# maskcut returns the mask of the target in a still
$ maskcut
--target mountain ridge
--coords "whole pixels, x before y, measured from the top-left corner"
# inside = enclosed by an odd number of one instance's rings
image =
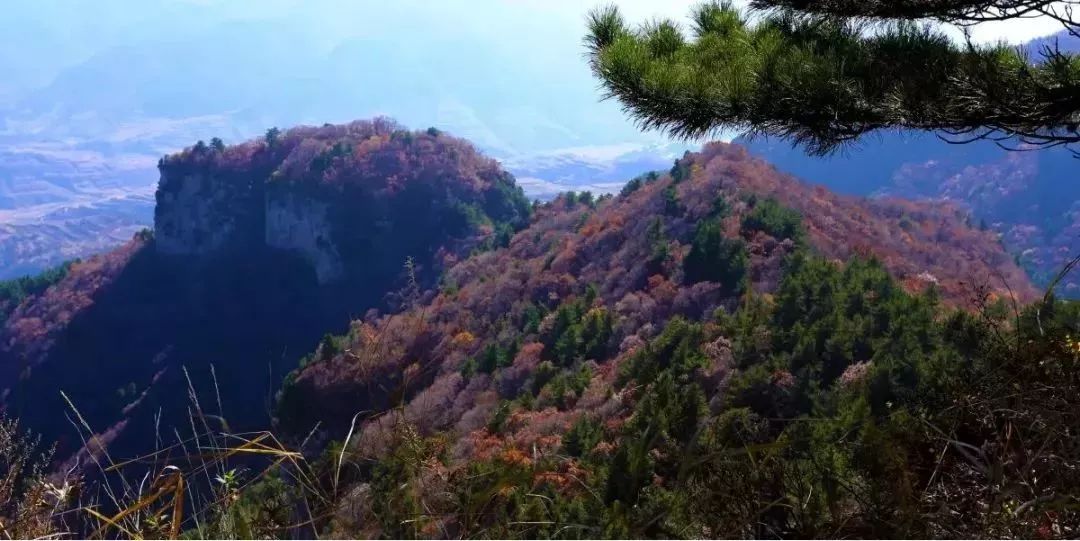
[[[723,235],[746,247],[748,288],[765,294],[777,286],[785,258],[804,242],[824,258],[843,260],[859,255],[876,257],[905,287],[919,292],[932,284],[948,304],[969,306],[978,286],[1024,301],[1037,295],[991,234],[968,228],[964,215],[948,205],[839,196],[784,175],[735,146],[715,142],[680,159],[667,175],[647,174],[629,184],[638,188],[619,198],[567,195],[541,206],[541,217],[524,224],[529,209],[510,175],[463,143],[436,130],[409,132],[386,119],[335,126],[296,128],[229,148],[201,143],[162,160],[156,212],[157,232],[143,233],[118,251],[75,264],[65,278],[41,294],[23,300],[3,327],[4,387],[20,390],[5,403],[48,437],[57,437],[68,428],[46,419],[55,409],[20,409],[21,396],[58,396],[56,388],[75,386],[69,394],[79,406],[90,400],[83,392],[124,365],[133,379],[113,400],[99,400],[85,415],[102,432],[124,421],[130,433],[140,424],[120,413],[131,403],[177,406],[187,394],[130,401],[151,388],[184,387],[180,366],[195,374],[246,349],[280,357],[271,364],[270,383],[231,394],[230,403],[266,403],[278,380],[326,332],[340,332],[352,317],[379,306],[392,315],[400,304],[381,305],[376,300],[415,279],[418,290],[393,302],[434,302],[446,296],[431,289],[438,280],[464,290],[473,280],[507,264],[490,260],[525,250],[525,238],[544,238],[549,254],[527,250],[515,265],[534,265],[535,295],[568,295],[598,275],[600,297],[615,303],[664,291],[699,309],[732,303],[735,284],[682,284],[681,269],[697,221],[706,220],[719,200],[736,212],[724,220]],[[804,217],[798,238],[740,232],[737,218],[761,209],[763,220],[790,220],[781,209],[790,208]],[[230,388],[259,367],[246,363],[217,365],[222,384]],[[298,373],[296,389],[309,383],[313,367]],[[215,328],[213,340],[198,337],[206,327]],[[668,255],[649,264],[651,249]],[[112,348],[128,340],[119,361]],[[440,247],[424,255],[411,247]],[[407,259],[411,278],[401,281]],[[606,259],[617,253],[623,267]],[[661,232],[646,231],[655,221]]]
[[[411,311],[355,321],[339,346],[322,346],[312,355],[317,361],[302,367],[283,391],[283,423],[297,433],[306,433],[316,424],[334,432],[357,411],[384,411],[390,399],[420,400],[430,388],[453,393],[464,392],[462,380],[454,379],[468,352],[480,355],[483,344],[507,347],[499,332],[504,318],[523,319],[531,301],[551,313],[562,299],[582,297],[588,287],[595,287],[594,299],[629,327],[616,335],[628,340],[641,328],[641,341],[673,315],[699,319],[715,308],[732,308],[739,301],[732,284],[684,283],[681,270],[694,236],[695,223],[708,222],[718,194],[735,212],[723,220],[723,235],[746,245],[748,289],[764,295],[775,291],[786,259],[803,241],[825,259],[841,261],[856,257],[875,257],[907,290],[919,292],[933,285],[948,305],[975,306],[981,291],[1025,303],[1039,294],[991,234],[968,228],[963,214],[947,204],[924,205],[898,200],[874,201],[832,194],[823,188],[805,185],[735,146],[716,142],[680,159],[670,174],[646,176],[634,181],[639,188],[612,199],[603,197],[594,209],[563,196],[541,207],[531,226],[513,237],[508,247],[474,257],[449,268],[442,282],[453,285]],[[801,213],[806,230],[794,238],[752,230],[746,233],[738,221],[771,200]],[[658,249],[669,256],[661,264],[654,261]],[[428,410],[409,419],[427,422]],[[656,229],[665,240],[657,248]]]
[[[646,172],[627,183],[617,196],[567,191],[547,203],[527,202],[512,176],[468,143],[433,129],[412,132],[386,119],[275,131],[240,145],[200,142],[161,161],[154,230],[143,231],[122,247],[20,285],[0,289],[0,383],[1,410],[56,445],[56,468],[93,477],[100,459],[143,457],[164,448],[170,468],[187,435],[274,431],[288,446],[350,466],[333,480],[335,496],[324,501],[327,527],[393,537],[403,530],[393,499],[413,489],[414,475],[452,483],[467,496],[489,477],[471,475],[476,468],[529,467],[513,487],[555,488],[551,501],[569,502],[606,477],[606,495],[587,500],[596,509],[589,523],[609,520],[623,502],[648,501],[655,490],[678,490],[669,460],[704,418],[722,425],[740,414],[781,420],[807,413],[821,399],[865,381],[871,409],[912,404],[912,391],[959,374],[988,305],[1002,311],[1039,295],[991,232],[970,227],[966,214],[947,204],[838,195],[785,174],[736,145],[714,142],[677,160],[668,172]],[[401,454],[436,449],[440,454],[403,469],[394,466]],[[456,508],[435,496],[446,528],[461,528]],[[657,449],[644,464],[627,460],[628,445]],[[662,426],[661,438],[639,442],[643,424]],[[487,513],[477,520],[492,525],[507,522]],[[125,462],[128,475],[152,466]],[[70,426],[63,412],[75,413],[82,428]]]

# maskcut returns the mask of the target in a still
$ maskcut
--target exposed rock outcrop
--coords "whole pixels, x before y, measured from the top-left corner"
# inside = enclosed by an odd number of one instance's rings
[[[254,196],[250,186],[241,185],[233,179],[209,172],[174,171],[162,164],[155,216],[156,247],[159,253],[167,255],[203,255],[215,253],[235,243],[242,236],[243,227],[251,227]]]
[[[323,202],[289,193],[274,195],[267,193],[266,200],[265,242],[268,247],[290,251],[302,256],[315,271],[319,283],[331,283],[344,277],[345,269],[339,252],[334,243],[329,216],[329,205]]]

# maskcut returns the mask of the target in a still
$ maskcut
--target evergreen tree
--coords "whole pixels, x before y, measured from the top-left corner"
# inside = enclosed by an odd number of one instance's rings
[[[264,138],[265,142],[268,147],[273,147],[277,144],[280,139],[282,133],[280,129],[276,127],[270,127],[266,132]]]
[[[613,5],[591,13],[587,41],[592,69],[608,92],[645,128],[662,130],[679,137],[697,137],[732,129],[786,138],[816,154],[825,154],[869,132],[889,127],[948,132],[959,139],[990,138],[1047,146],[1080,143],[1080,59],[1055,47],[1044,48],[1035,60],[1016,48],[958,43],[924,19],[954,24],[970,24],[1050,13],[1076,33],[1068,11],[1057,11],[1048,0],[753,0],[753,7],[767,11],[754,21],[727,0],[702,3],[692,14],[691,39],[672,21],[661,21],[630,28]]]
[[[724,237],[721,225],[716,220],[706,220],[698,226],[690,251],[683,263],[686,280],[691,283],[703,281],[710,281],[722,284],[727,294],[738,294],[743,287],[749,262],[749,256],[744,242],[738,239],[728,239]]]

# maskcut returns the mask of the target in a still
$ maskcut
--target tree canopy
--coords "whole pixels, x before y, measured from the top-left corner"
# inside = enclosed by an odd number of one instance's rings
[[[591,12],[586,40],[591,67],[611,98],[616,98],[643,128],[662,130],[676,137],[695,138],[730,129],[785,138],[815,154],[826,154],[870,132],[890,127],[941,132],[957,143],[985,137],[1017,147],[1070,145],[1080,142],[1080,58],[1050,45],[1033,54],[1002,44],[984,46],[952,39],[935,21],[964,26],[991,20],[1049,15],[1075,31],[1068,4],[1043,0],[752,0],[750,12],[728,2],[713,0],[694,8],[690,33],[668,19],[631,27],[613,5]]]
[[[786,8],[811,13],[847,17],[894,18],[915,19],[924,18],[959,24],[975,23],[1024,17],[1045,16],[1070,24],[1069,7],[1076,2],[1055,0],[752,0],[751,6],[761,9]]]

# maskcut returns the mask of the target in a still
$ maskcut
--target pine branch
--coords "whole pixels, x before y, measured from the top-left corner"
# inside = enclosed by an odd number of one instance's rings
[[[665,20],[630,29],[613,6],[590,14],[587,42],[592,69],[605,88],[643,128],[660,130],[681,138],[695,138],[730,129],[779,136],[806,147],[813,154],[827,154],[869,132],[890,127],[945,132],[969,137],[1011,139],[1024,145],[1047,146],[1080,143],[1080,58],[1047,47],[1036,64],[1017,48],[959,45],[931,26],[907,21],[875,24],[871,33],[864,22],[781,11],[768,14],[754,24],[728,2],[714,2],[701,5],[693,14],[692,40],[685,37],[676,24]]]
[[[1076,5],[1075,1],[1047,0],[752,0],[751,5],[757,9],[776,9],[791,10],[808,14],[850,18],[887,19],[932,19],[961,24],[1020,18],[1036,17],[1049,14],[1065,5]]]

